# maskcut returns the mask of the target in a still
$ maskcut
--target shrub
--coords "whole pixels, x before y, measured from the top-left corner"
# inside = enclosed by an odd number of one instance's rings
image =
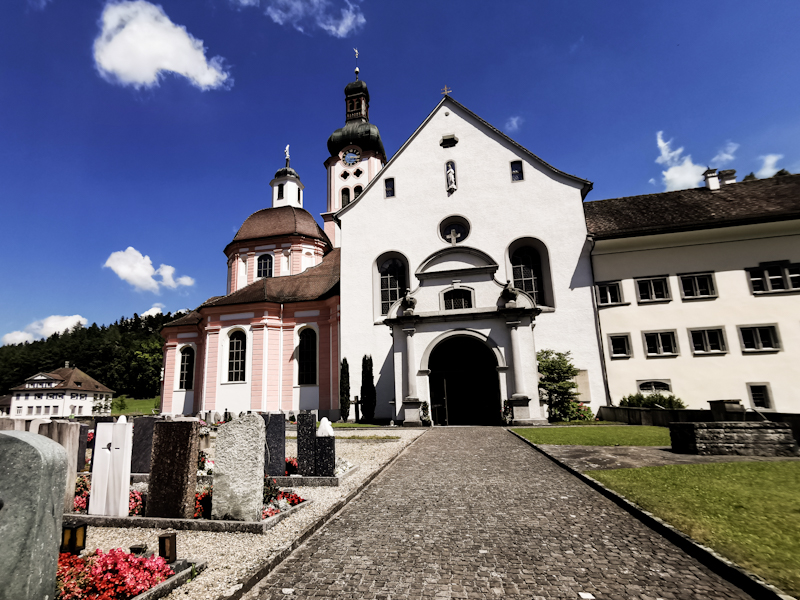
[[[361,406],[362,408],[362,419],[366,422],[370,422],[374,420],[374,416],[376,404],[376,393],[373,374],[373,362],[371,356],[365,355],[362,360]]]
[[[508,425],[512,424],[513,420],[513,408],[509,400],[507,399],[503,401],[502,420],[504,424]]]
[[[420,420],[424,426],[431,426],[431,421],[429,411],[429,406],[427,401],[423,401],[420,406]]]
[[[277,498],[280,493],[280,489],[275,480],[271,477],[267,475],[264,479],[263,496],[263,504],[267,505],[268,504]]]
[[[341,363],[340,376],[340,396],[339,400],[341,417],[344,422],[348,420],[350,408],[350,392],[349,369],[348,359],[344,358]]]
[[[656,404],[666,409],[685,409],[686,405],[681,399],[676,397],[672,394],[664,395],[659,392],[648,394],[644,394],[640,392],[635,394],[631,394],[622,398],[619,403],[619,407],[629,407],[656,408]]]
[[[539,394],[547,402],[550,421],[563,421],[576,420],[575,415],[583,414],[572,404],[577,404],[576,400],[579,395],[575,390],[577,386],[574,380],[579,371],[571,362],[570,352],[558,352],[551,350],[542,350],[537,353],[538,369],[540,374],[539,389]]]

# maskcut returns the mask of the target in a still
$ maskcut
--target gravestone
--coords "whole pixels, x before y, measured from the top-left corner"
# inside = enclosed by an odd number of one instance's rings
[[[67,451],[68,467],[64,493],[64,501],[63,512],[72,512],[74,502],[78,463],[79,442],[81,426],[76,422],[54,420],[40,425],[38,433],[60,444]]]
[[[157,417],[145,416],[136,418],[133,420],[133,443],[131,463],[131,473],[150,473],[151,461],[153,438],[153,429]]]
[[[265,464],[265,474],[272,476],[285,476],[285,440],[286,422],[282,412],[268,414],[261,414],[264,418],[266,426],[266,439],[265,460],[269,459]]]
[[[86,462],[86,454],[88,446],[88,435],[91,430],[90,426],[84,424],[80,424],[80,428],[78,444],[78,449],[76,458],[77,466],[77,471],[80,472],[85,468]]]
[[[159,420],[154,423],[151,466],[146,509],[146,516],[151,517],[182,518],[192,518],[194,514],[197,473],[199,421],[173,421]]]
[[[40,425],[47,424],[51,422],[49,418],[47,419],[33,419],[30,423],[28,429],[30,433],[38,434]]]
[[[316,470],[315,475],[322,477],[334,477],[336,457],[335,456],[335,437],[317,437],[315,445],[315,464]]]
[[[22,419],[17,419],[6,417],[0,417],[0,431],[25,431],[25,421]]]
[[[316,419],[313,413],[306,411],[301,411],[297,416],[297,437],[298,471],[301,476],[314,476],[316,471],[315,464],[316,428]]]
[[[129,496],[133,427],[132,423],[128,423],[122,415],[116,423],[99,423],[96,428],[95,448],[93,452],[92,485],[89,499],[88,514],[95,515],[128,517],[129,511]]]
[[[103,423],[114,423],[114,418],[110,416],[94,416],[94,423],[95,437],[96,435],[96,429],[98,424]],[[96,455],[94,451],[95,447],[95,440],[89,443],[89,447],[93,449],[92,455],[90,461],[90,473],[94,468],[94,459]]]
[[[57,563],[62,529],[63,507],[68,458],[66,450],[59,444],[45,437],[22,431],[1,431],[0,436],[0,501],[0,541],[0,600],[40,600],[55,597]]]
[[[264,473],[265,424],[261,414],[246,414],[219,427],[216,441],[212,509],[212,518],[242,521],[260,521],[263,497]]]

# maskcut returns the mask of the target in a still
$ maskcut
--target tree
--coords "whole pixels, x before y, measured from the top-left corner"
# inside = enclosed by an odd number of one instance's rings
[[[558,352],[551,350],[542,350],[537,353],[538,369],[540,374],[539,389],[540,397],[547,402],[550,421],[567,421],[573,419],[577,416],[578,408],[577,398],[579,395],[576,391],[577,385],[574,380],[579,371],[571,362],[570,352]]]
[[[374,419],[374,415],[376,404],[376,392],[374,384],[373,371],[373,363],[371,355],[365,355],[362,360],[361,404],[362,408],[362,417],[365,422],[370,422]]]
[[[347,359],[345,358],[341,361],[340,376],[340,399],[339,397],[340,411],[342,420],[346,422],[349,416],[350,404],[350,392],[349,369],[349,365]]]

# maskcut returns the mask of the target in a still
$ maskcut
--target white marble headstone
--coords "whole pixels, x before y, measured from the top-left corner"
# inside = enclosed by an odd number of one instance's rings
[[[110,516],[129,516],[129,493],[133,436],[133,423],[127,423],[123,415],[116,423],[97,423],[96,431],[91,491],[88,510],[88,514]]]

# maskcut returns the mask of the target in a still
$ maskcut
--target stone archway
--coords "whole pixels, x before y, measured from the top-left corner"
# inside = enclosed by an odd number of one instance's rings
[[[500,425],[502,414],[499,380],[497,369],[498,363],[495,354],[485,343],[473,336],[461,335],[453,335],[443,340],[434,347],[428,358],[429,378],[432,420],[438,425]]]

